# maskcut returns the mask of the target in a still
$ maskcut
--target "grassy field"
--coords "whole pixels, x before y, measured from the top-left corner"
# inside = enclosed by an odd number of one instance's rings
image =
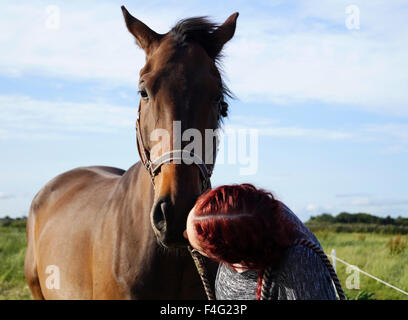
[[[408,292],[408,236],[402,236],[367,233],[335,233],[322,231],[315,233],[325,250],[326,254],[330,254],[333,247],[336,251],[336,256],[341,259],[349,263],[358,267],[362,270],[407,292]],[[364,293],[373,293],[372,298],[380,300],[390,299],[395,300],[408,300],[408,296],[403,294],[376,281],[363,274],[359,273],[360,283],[360,290],[346,288],[346,279],[352,275],[352,272],[346,274],[346,266],[337,261],[337,273],[346,294],[351,299],[356,298],[359,294],[364,296]]]
[[[26,241],[24,225],[18,225],[16,226],[0,226],[0,300],[9,299],[32,299],[30,291],[25,280],[23,269],[26,249]]]
[[[370,233],[337,233],[325,231],[320,231],[315,233],[328,255],[334,247],[338,257],[383,280],[403,290],[408,292],[408,255],[407,236],[403,236],[398,240],[396,235],[386,235]],[[26,244],[24,224],[17,224],[9,226],[0,226],[0,299],[32,299],[30,292],[25,281],[23,270]],[[360,294],[360,298],[370,296],[375,299],[408,299],[406,295],[387,287],[360,273],[360,290],[346,288],[346,280],[352,273],[346,274],[346,267],[337,261],[337,273],[347,295],[350,299],[354,299]]]

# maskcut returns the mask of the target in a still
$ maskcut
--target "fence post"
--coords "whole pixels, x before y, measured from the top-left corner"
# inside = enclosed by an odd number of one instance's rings
[[[336,267],[336,250],[334,249],[333,248],[331,252],[332,260],[332,264],[335,271],[336,272],[337,272]]]

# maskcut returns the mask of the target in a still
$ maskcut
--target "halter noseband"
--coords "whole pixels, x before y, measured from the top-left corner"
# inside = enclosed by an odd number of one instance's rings
[[[210,180],[213,170],[215,162],[216,157],[216,153],[213,149],[213,163],[208,167],[201,158],[192,151],[190,152],[186,150],[172,150],[164,153],[160,156],[152,161],[148,155],[148,152],[144,145],[140,127],[140,105],[136,122],[136,128],[137,144],[138,150],[142,163],[150,175],[153,186],[154,186],[154,179],[162,165],[169,163],[174,160],[178,160],[181,161],[187,159],[197,166],[199,169],[202,180],[202,192],[212,187]]]

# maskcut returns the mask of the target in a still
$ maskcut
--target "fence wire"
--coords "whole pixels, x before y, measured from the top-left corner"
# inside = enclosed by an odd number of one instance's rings
[[[408,296],[408,292],[396,287],[391,284],[384,281],[362,270],[358,267],[347,262],[341,259],[334,255],[327,255],[327,256],[355,269],[356,270],[361,273],[376,280],[377,281],[393,289],[398,291],[403,294]]]

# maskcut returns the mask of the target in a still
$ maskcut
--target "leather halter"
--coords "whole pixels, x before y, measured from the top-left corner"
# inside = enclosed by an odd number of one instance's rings
[[[207,166],[201,158],[192,151],[190,152],[186,150],[172,150],[164,153],[160,156],[152,161],[148,155],[148,151],[144,145],[140,127],[140,112],[141,106],[139,106],[137,119],[136,122],[136,128],[137,144],[138,150],[142,163],[150,175],[153,186],[154,186],[154,177],[158,174],[161,167],[164,164],[170,163],[171,161],[176,160],[183,161],[181,160],[187,159],[197,166],[199,168],[201,177],[202,185],[202,192],[206,191],[206,190],[211,188],[211,184],[210,180],[213,170],[215,164],[216,154],[213,149],[213,162],[211,165]]]

